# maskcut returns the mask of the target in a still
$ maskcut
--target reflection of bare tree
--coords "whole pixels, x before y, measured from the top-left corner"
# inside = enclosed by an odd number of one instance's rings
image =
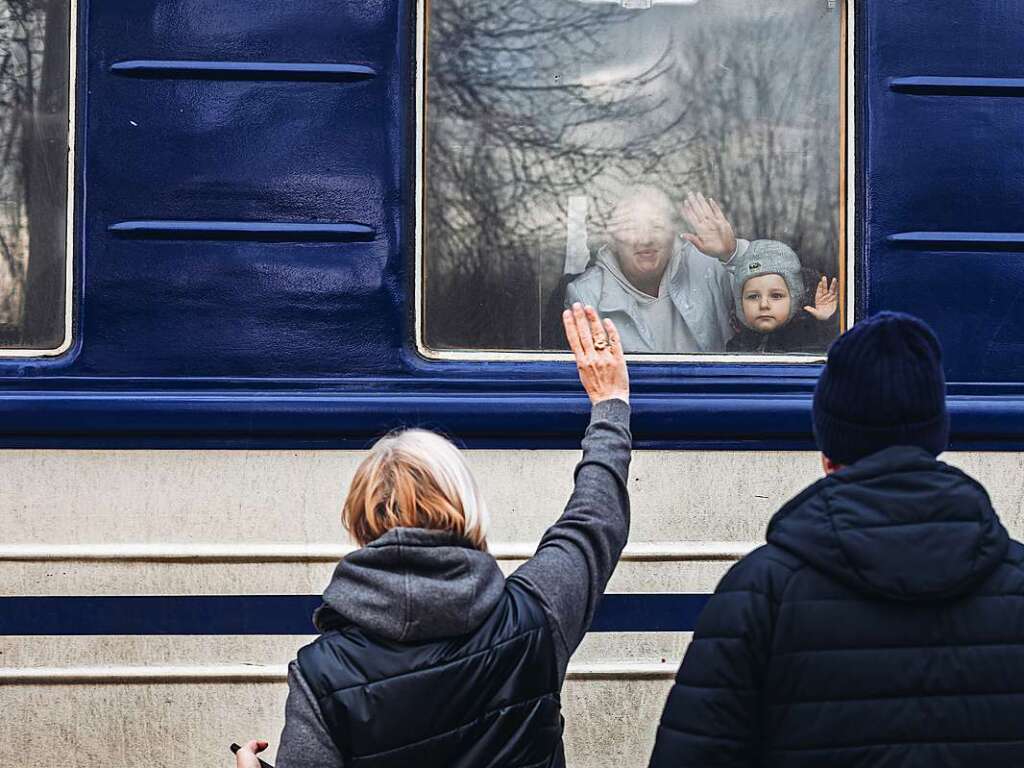
[[[640,182],[659,185],[680,200],[686,187],[703,190],[721,200],[741,237],[780,239],[791,244],[811,270],[835,275],[838,244],[838,15],[813,2],[768,0],[754,4],[723,0],[679,10],[626,11],[619,7],[562,0],[433,0],[430,13],[427,112],[426,234],[428,343],[441,347],[537,348],[539,318],[560,274],[565,246],[565,209],[569,195],[585,195],[591,200],[591,235],[609,206],[614,184]],[[628,45],[639,34],[642,45]]]
[[[64,296],[65,220],[69,52],[68,37],[70,4],[65,0],[0,0],[0,344],[19,346],[52,346],[61,339]]]
[[[721,198],[737,231],[753,237],[783,240],[794,248],[807,268],[835,276],[838,244],[839,113],[837,55],[835,38],[821,35],[819,18],[782,16],[753,4],[748,15],[730,21],[728,27],[703,26],[695,30],[685,49],[682,66],[678,69],[679,87],[690,90],[700,107],[694,110],[700,136],[696,156],[688,159],[691,168],[700,170],[701,186]]]
[[[628,20],[622,9],[546,0],[443,0],[432,4],[429,37],[426,193],[429,201],[427,227],[429,338],[435,345],[510,348],[539,346],[538,317],[545,299],[544,279],[552,289],[564,255],[565,207],[569,195],[585,193],[596,177],[617,171],[624,176],[658,166],[662,159],[686,146],[685,107],[660,93],[658,87],[672,66],[669,51],[621,76],[587,80],[582,65],[616,59],[601,47],[609,26]]]

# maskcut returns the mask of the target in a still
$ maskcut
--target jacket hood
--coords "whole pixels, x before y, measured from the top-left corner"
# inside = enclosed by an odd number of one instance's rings
[[[492,555],[475,548],[466,540],[449,532],[412,528],[395,528],[340,561],[323,596],[324,605],[314,614],[314,621],[321,632],[331,629],[337,620],[332,614],[379,637],[398,642],[419,642],[463,635],[477,629],[496,605],[504,590],[504,577]]]
[[[968,591],[989,574],[1003,559],[1010,541],[983,487],[965,473],[933,458],[929,453],[917,447],[897,446],[875,453],[821,480],[790,501],[773,518],[766,533],[768,542],[783,548],[813,567],[858,590],[900,600],[911,601],[952,597]]]

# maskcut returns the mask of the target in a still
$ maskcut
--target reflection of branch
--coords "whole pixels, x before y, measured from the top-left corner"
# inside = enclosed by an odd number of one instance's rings
[[[525,343],[513,323],[497,328],[491,319],[505,311],[522,316],[524,295],[536,295],[548,272],[560,274],[568,196],[584,194],[591,198],[590,220],[598,226],[614,202],[607,190],[640,181],[661,186],[676,196],[691,184],[723,201],[740,234],[788,240],[806,260],[823,265],[834,264],[837,201],[827,182],[838,177],[837,112],[829,94],[836,46],[822,31],[819,14],[775,14],[754,10],[741,17],[689,12],[687,25],[673,27],[682,40],[669,39],[655,59],[620,77],[588,80],[583,73],[600,70],[606,74],[625,61],[611,42],[630,34],[621,27],[635,17],[619,8],[545,0],[436,0],[431,7],[428,80],[426,169],[428,293],[452,308],[447,331],[473,345],[516,346]],[[481,315],[480,303],[509,301]]]
[[[813,269],[834,274],[838,231],[838,104],[834,94],[838,73],[835,63],[838,32],[818,18],[780,18],[758,13],[730,23],[729,36],[710,26],[696,31],[686,48],[685,66],[678,73],[680,88],[693,89],[701,106],[696,112],[703,183],[721,196],[738,230],[753,237],[768,237],[787,240]],[[781,50],[787,51],[785,66],[780,66],[775,53]]]
[[[473,208],[481,187],[497,182],[513,186],[500,222],[492,222],[513,237],[520,232],[532,236],[531,208],[564,206],[564,192],[580,189],[613,166],[634,163],[647,164],[687,141],[681,129],[686,112],[685,106],[653,123],[649,117],[672,109],[667,98],[651,98],[650,88],[663,82],[673,65],[669,48],[643,70],[615,82],[588,84],[568,75],[584,61],[601,53],[596,32],[629,19],[613,9],[544,4],[520,0],[500,4],[492,0],[472,4],[450,2],[434,4],[431,23],[431,61],[428,106],[430,145],[428,156],[447,157],[445,162],[431,171],[427,182],[447,206]],[[465,168],[455,184],[450,148],[470,142],[487,147],[492,157],[483,162],[484,153],[475,153],[478,176],[470,179]],[[559,73],[562,82],[538,81],[538,69]],[[503,23],[508,16],[530,15],[531,26]],[[512,55],[512,66],[494,65],[502,54]],[[610,125],[621,135],[608,137]]]
[[[2,232],[0,232],[0,251],[2,251],[3,260],[7,267],[8,272],[20,288],[23,281],[23,274],[24,270],[21,261],[9,245]]]
[[[33,142],[28,130],[37,125],[39,108],[37,104],[45,45],[44,36],[50,8],[56,0],[1,0],[0,5],[0,89],[0,200],[3,204],[0,234],[0,260],[4,268],[2,306],[4,323],[12,321],[22,303],[27,278],[28,244],[35,241],[30,207],[32,203],[30,185],[32,178],[30,165],[51,161],[50,157],[40,157],[41,143]],[[44,227],[53,228],[52,216],[48,214],[39,222]],[[52,256],[44,247],[38,262],[43,265]],[[25,230],[27,219],[30,232]]]

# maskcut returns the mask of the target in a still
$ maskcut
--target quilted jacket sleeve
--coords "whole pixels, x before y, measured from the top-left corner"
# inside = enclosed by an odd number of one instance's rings
[[[766,554],[767,548],[761,548],[734,566],[723,579],[699,618],[693,639],[686,653],[665,706],[650,764],[651,768],[754,768],[759,765],[761,746],[760,719],[760,699],[773,633],[776,595],[790,570]]]

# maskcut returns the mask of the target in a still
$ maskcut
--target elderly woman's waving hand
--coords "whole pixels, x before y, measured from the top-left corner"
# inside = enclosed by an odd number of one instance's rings
[[[628,372],[618,332],[613,322],[606,318],[602,322],[594,308],[577,303],[563,312],[563,319],[567,338],[574,355],[582,384],[593,405],[615,397],[629,403],[629,385]]]

